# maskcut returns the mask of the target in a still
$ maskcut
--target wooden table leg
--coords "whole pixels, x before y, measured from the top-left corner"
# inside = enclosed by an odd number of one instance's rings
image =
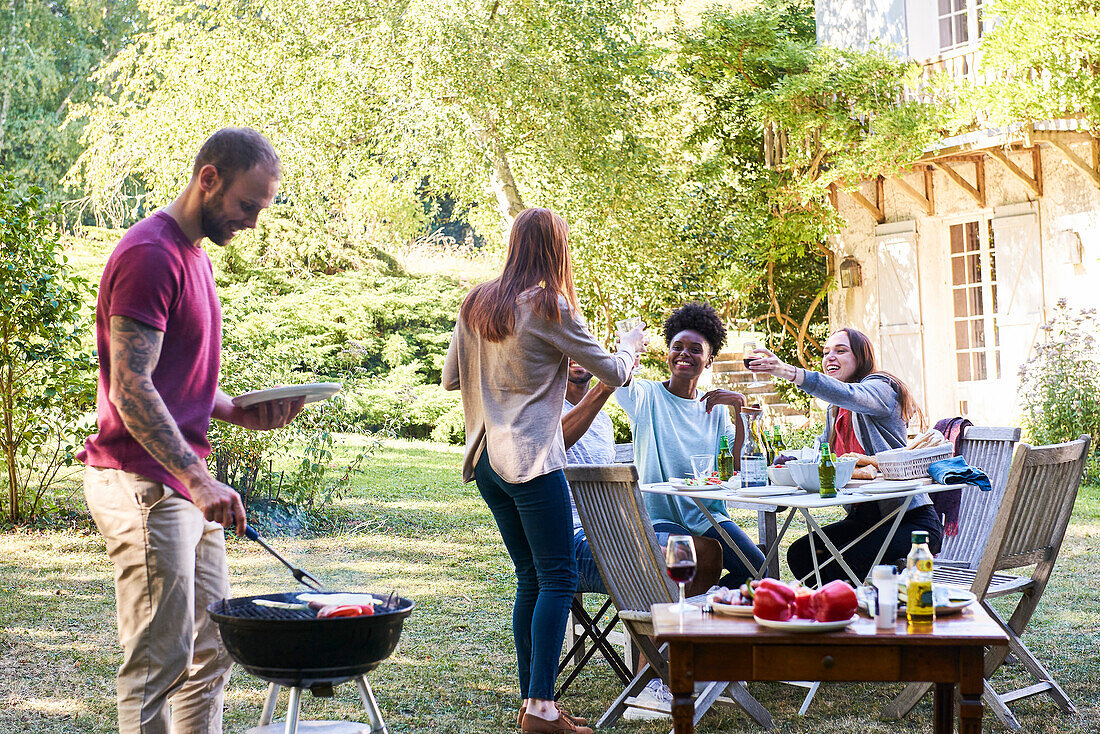
[[[671,709],[675,734],[693,734],[694,720],[694,703],[693,644],[688,642],[670,642],[668,647],[670,679],[670,688],[673,695]]]
[[[934,734],[952,734],[954,727],[954,694],[955,684],[950,682],[944,683],[934,683],[933,716],[933,730]]]
[[[982,729],[983,704],[981,698],[983,686],[983,648],[978,646],[967,646],[960,651],[960,686],[961,701],[959,711],[959,734],[980,734]]]

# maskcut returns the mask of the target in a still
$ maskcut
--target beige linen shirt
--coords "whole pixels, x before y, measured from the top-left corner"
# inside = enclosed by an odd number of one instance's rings
[[[593,337],[580,314],[574,313],[562,297],[560,324],[536,314],[530,301],[531,289],[517,299],[513,333],[499,342],[488,342],[459,318],[449,348],[443,371],[442,386],[448,390],[461,389],[465,418],[466,448],[463,466],[463,482],[474,480],[474,469],[484,447],[488,444],[490,465],[508,483],[522,483],[566,466],[561,417],[568,372],[568,358],[572,358],[605,384],[620,386],[630,379],[635,354],[624,349],[611,356]]]

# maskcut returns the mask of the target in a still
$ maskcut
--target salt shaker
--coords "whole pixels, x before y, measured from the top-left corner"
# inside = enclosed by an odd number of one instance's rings
[[[874,616],[876,629],[893,629],[896,623],[898,598],[897,593],[897,580],[894,567],[887,565],[878,565],[872,569],[872,582],[876,590],[877,601]]]

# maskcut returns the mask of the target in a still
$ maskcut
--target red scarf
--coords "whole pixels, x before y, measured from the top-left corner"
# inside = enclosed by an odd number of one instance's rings
[[[840,456],[849,453],[865,454],[865,453],[856,436],[850,410],[839,407],[834,424],[834,437],[833,448],[835,455]]]

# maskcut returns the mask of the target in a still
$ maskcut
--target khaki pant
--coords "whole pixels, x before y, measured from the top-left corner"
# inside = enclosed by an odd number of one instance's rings
[[[84,476],[85,497],[97,527],[106,540],[108,553],[114,565],[118,630],[124,656],[117,678],[117,704],[121,734],[221,734],[223,695],[231,664],[214,623],[205,611],[208,604],[228,596],[229,585],[222,525],[206,521],[196,506],[170,488],[125,471],[87,467]]]

